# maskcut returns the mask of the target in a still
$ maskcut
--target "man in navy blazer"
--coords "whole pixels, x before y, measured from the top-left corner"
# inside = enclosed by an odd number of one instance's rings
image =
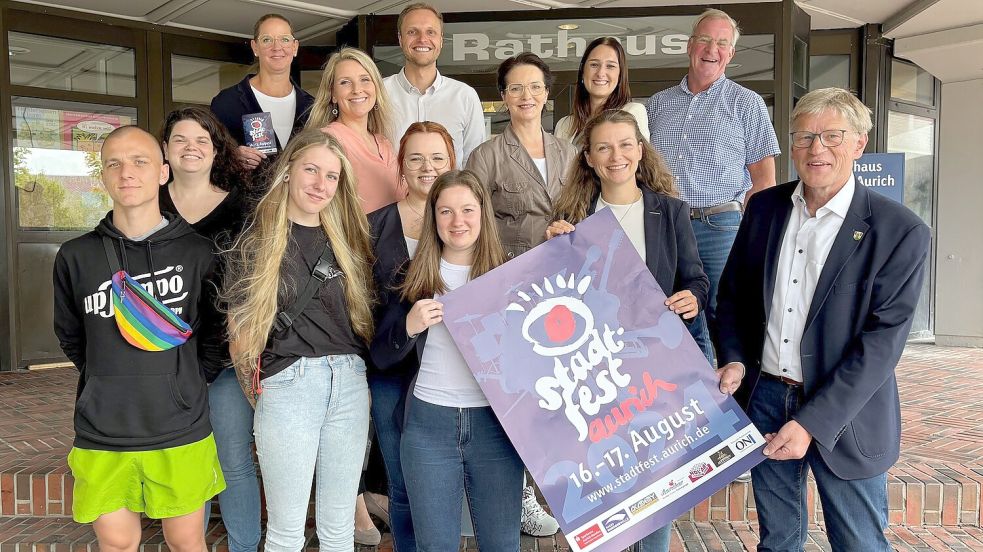
[[[751,471],[761,536],[759,551],[802,551],[807,534],[806,479],[810,468],[815,475],[832,550],[872,552],[892,550],[883,534],[887,524],[886,472],[898,458],[900,446],[900,406],[894,370],[903,351],[921,291],[930,241],[930,229],[909,209],[867,189],[852,175],[853,161],[862,155],[871,125],[870,111],[847,90],[828,88],[811,92],[801,99],[792,113],[792,158],[801,180],[758,192],[750,203],[719,284],[718,309],[721,390],[735,395],[768,442],[763,452],[770,458]]]

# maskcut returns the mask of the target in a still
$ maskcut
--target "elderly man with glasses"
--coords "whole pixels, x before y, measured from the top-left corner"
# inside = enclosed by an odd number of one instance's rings
[[[689,70],[679,85],[654,94],[647,103],[651,144],[662,154],[674,176],[680,195],[691,206],[691,217],[703,268],[710,280],[708,304],[689,329],[712,365],[714,356],[710,338],[714,329],[717,284],[739,224],[743,207],[754,193],[775,184],[775,158],[781,151],[764,102],[758,94],[728,79],[724,73],[733,56],[740,33],[736,22],[722,10],[708,9],[696,20],[688,44]]]
[[[720,281],[718,300],[720,389],[735,396],[768,442],[764,450],[769,459],[752,470],[754,495],[761,535],[760,551],[801,551],[807,537],[808,520],[806,481],[810,468],[814,474],[832,550],[873,552],[892,550],[884,536],[888,515],[886,473],[900,455],[900,408],[895,370],[911,326],[923,281],[931,230],[908,208],[862,186],[853,175],[853,162],[863,154],[872,125],[869,109],[847,90],[827,88],[805,94],[792,112],[792,158],[800,180],[762,191],[748,207]]]

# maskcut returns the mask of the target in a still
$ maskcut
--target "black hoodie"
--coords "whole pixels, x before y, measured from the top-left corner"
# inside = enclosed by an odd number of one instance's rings
[[[211,434],[204,369],[220,369],[221,353],[201,347],[217,340],[208,337],[221,329],[222,321],[214,306],[216,291],[214,279],[215,258],[211,241],[198,235],[180,216],[165,214],[168,224],[141,242],[129,240],[112,224],[111,211],[93,231],[63,244],[54,262],[54,329],[64,352],[80,371],[74,419],[76,436],[74,444],[78,448],[117,451],[155,450],[190,444]],[[183,345],[164,351],[146,352],[126,342],[116,325],[111,297],[111,271],[103,243],[103,236],[111,237],[124,270],[143,285],[153,280],[153,295],[192,326],[193,336]]]

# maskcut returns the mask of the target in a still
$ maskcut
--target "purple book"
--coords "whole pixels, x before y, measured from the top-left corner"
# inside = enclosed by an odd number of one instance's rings
[[[276,138],[273,127],[271,113],[267,112],[262,112],[258,113],[248,114],[242,116],[243,126],[246,142],[246,146],[254,148],[265,154],[275,153],[278,151]]]

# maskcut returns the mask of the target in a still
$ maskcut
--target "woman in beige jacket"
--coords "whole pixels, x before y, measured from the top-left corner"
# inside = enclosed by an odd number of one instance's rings
[[[571,163],[577,153],[570,142],[555,137],[543,130],[541,116],[554,78],[545,62],[533,53],[525,52],[502,62],[498,69],[498,87],[510,114],[510,122],[503,133],[482,144],[472,152],[466,167],[477,174],[490,193],[500,237],[508,260],[543,242],[554,202],[559,195]]]

